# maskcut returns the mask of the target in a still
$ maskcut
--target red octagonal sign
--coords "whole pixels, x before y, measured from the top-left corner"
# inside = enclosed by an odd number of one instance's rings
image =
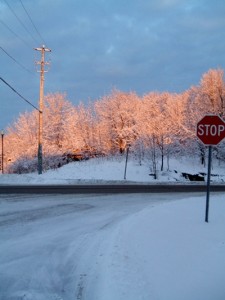
[[[217,145],[224,137],[225,139],[225,123],[219,116],[215,115],[205,115],[197,124],[197,137],[206,145]]]

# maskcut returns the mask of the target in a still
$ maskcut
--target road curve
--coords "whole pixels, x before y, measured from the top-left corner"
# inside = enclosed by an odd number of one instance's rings
[[[116,184],[111,185],[107,184],[103,185],[101,183],[97,185],[10,185],[0,186],[0,194],[92,194],[90,193],[99,194],[109,194],[132,193],[159,193],[180,192],[184,193],[199,192],[206,192],[206,185],[194,184],[160,184],[156,185],[142,184],[124,184],[120,185]],[[210,186],[210,192],[221,192],[225,191],[225,184],[214,184]]]

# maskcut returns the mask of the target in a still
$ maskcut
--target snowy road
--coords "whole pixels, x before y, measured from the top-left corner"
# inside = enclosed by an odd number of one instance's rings
[[[0,195],[0,300],[150,300],[191,300],[225,300],[224,280],[225,276],[225,209],[224,194],[212,194],[211,198],[209,223],[204,223],[205,194],[198,193],[194,195],[178,193],[174,194],[156,194],[88,195]]]
[[[140,193],[173,193],[177,192],[182,193],[187,193],[206,192],[207,187],[205,183],[200,183],[198,184],[191,182],[184,184],[176,184],[172,183],[168,184],[133,184],[131,183],[127,184],[123,182],[119,184],[112,183],[102,184],[62,185],[63,184],[53,185],[12,185],[12,184],[3,186],[2,184],[0,187],[0,194],[60,194],[103,194]],[[210,188],[211,192],[225,192],[225,184],[212,184]]]
[[[114,238],[118,233],[120,223],[127,218],[148,206],[153,206],[167,199],[165,195],[144,194],[138,195],[89,195],[1,195],[0,199],[0,296],[0,300],[19,299],[45,300],[100,299],[98,295],[101,283],[104,278],[104,272],[111,254],[117,247]],[[182,195],[175,195],[176,199]]]

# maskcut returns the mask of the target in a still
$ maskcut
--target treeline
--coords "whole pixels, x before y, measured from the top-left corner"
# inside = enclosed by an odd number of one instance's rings
[[[141,164],[143,157],[147,157],[151,163],[152,171],[156,172],[157,168],[163,170],[171,155],[199,155],[200,162],[205,163],[206,149],[196,137],[196,124],[207,113],[218,114],[223,117],[225,108],[225,86],[222,69],[210,70],[203,75],[198,86],[194,86],[184,92],[179,94],[164,92],[150,92],[141,97],[134,92],[123,92],[115,89],[108,95],[86,105],[82,104],[75,106],[70,103],[65,94],[60,93],[50,94],[45,97],[43,113],[43,138],[44,168],[54,167],[63,164],[63,157],[66,153],[70,153],[77,149],[93,149],[106,155],[112,155],[124,152],[128,146]],[[19,172],[35,170],[37,162],[38,130],[38,112],[34,111],[21,114],[15,123],[7,129],[4,158],[8,172]],[[225,160],[225,153],[224,144],[222,143],[214,149],[214,153],[219,160]]]

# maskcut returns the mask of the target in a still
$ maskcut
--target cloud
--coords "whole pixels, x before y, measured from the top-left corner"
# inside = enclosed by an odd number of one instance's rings
[[[38,29],[46,41],[46,46],[52,49],[51,55],[46,55],[46,60],[51,59],[51,67],[45,81],[45,93],[57,91],[67,92],[69,100],[76,104],[81,100],[96,99],[108,92],[113,86],[123,90],[130,90],[137,91],[140,95],[152,90],[180,92],[199,82],[202,73],[213,67],[225,68],[224,57],[225,39],[224,24],[225,6],[222,0],[213,1],[205,0],[158,0],[153,1],[139,0],[85,0],[38,0],[34,2],[22,0]],[[2,32],[1,39],[1,45],[14,57],[31,70],[35,70],[35,61],[40,60],[40,53],[36,53],[32,48],[41,46],[42,40],[37,45],[24,30],[7,7],[4,4],[1,19],[32,46],[28,47],[0,24]],[[36,73],[32,76],[19,68],[15,63],[1,53],[1,66],[4,71],[3,76],[28,97],[37,100],[39,93],[39,74]],[[9,1],[17,13],[37,38],[34,28],[26,17],[19,1]],[[4,90],[4,96],[9,102],[12,97],[11,91]],[[18,103],[17,110],[21,111]]]

